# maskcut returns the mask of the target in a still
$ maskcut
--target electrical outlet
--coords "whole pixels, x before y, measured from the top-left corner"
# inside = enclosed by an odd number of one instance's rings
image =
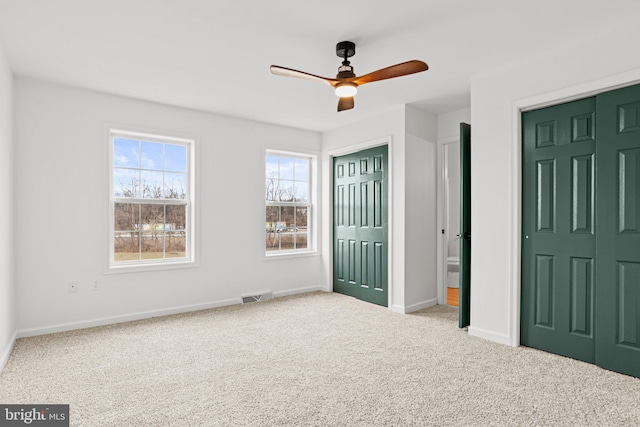
[[[77,293],[79,285],[78,282],[69,282],[68,287],[68,292],[71,293]]]
[[[92,290],[95,291],[101,290],[101,284],[100,280],[94,280],[92,283]]]

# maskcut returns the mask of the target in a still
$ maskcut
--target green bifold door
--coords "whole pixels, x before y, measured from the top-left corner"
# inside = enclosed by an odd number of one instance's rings
[[[362,300],[385,306],[388,302],[388,268],[387,264],[388,250],[388,208],[387,145],[334,158],[333,173],[333,257],[333,290]]]
[[[593,97],[522,114],[523,144],[521,344],[596,364],[608,369],[640,377],[640,85],[603,93]]]

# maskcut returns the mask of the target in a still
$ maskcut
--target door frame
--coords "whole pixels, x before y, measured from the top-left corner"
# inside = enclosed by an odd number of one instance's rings
[[[509,170],[510,183],[509,196],[509,226],[510,230],[508,263],[510,283],[508,299],[509,303],[509,340],[505,343],[515,347],[520,346],[521,287],[521,271],[522,255],[521,251],[522,207],[522,130],[521,114],[527,111],[556,105],[596,95],[600,93],[640,83],[640,69],[614,75],[542,94],[516,100],[511,105],[511,140],[509,156],[510,161]]]
[[[438,211],[438,225],[439,230],[438,235],[440,240],[437,249],[437,279],[438,287],[437,292],[438,304],[442,305],[446,305],[447,295],[447,275],[448,267],[447,263],[448,241],[450,235],[449,212],[449,202],[450,190],[448,186],[448,149],[450,145],[460,144],[460,140],[459,136],[444,139],[438,142],[437,148],[439,152],[438,159],[437,205],[441,208]],[[440,232],[445,229],[445,233]]]
[[[393,143],[393,139],[391,135],[384,137],[327,151],[323,159],[325,167],[323,175],[327,183],[328,194],[325,199],[329,204],[323,206],[323,212],[325,216],[323,236],[328,237],[322,240],[328,252],[328,264],[326,281],[328,291],[333,293],[333,263],[334,259],[333,230],[334,225],[333,220],[333,167],[334,157],[342,156],[359,152],[368,149],[386,145],[388,147],[387,152],[388,208],[387,217],[389,226],[387,231],[388,247],[387,263],[388,305],[387,309],[392,309],[394,304],[393,295],[393,247],[394,243],[393,234],[393,160]]]

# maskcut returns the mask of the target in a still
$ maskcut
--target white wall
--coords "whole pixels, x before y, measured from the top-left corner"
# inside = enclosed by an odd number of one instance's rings
[[[17,325],[21,336],[167,312],[238,302],[241,294],[266,290],[282,294],[321,287],[321,256],[264,260],[264,149],[269,148],[320,153],[321,134],[91,92],[22,77],[15,80],[15,176],[16,206],[15,237],[17,300]],[[108,149],[104,131],[106,123],[118,123],[161,132],[194,135],[198,138],[197,153],[199,226],[196,231],[199,267],[152,272],[105,274],[108,242]],[[69,294],[66,289],[69,281],[79,281],[79,293]],[[98,278],[102,283],[102,290],[92,291],[89,285]]]
[[[331,168],[330,155],[337,152],[358,151],[371,142],[389,141],[390,181],[390,253],[389,258],[391,291],[389,301],[391,309],[403,313],[413,311],[436,303],[435,243],[433,239],[435,225],[435,150],[437,121],[435,117],[412,107],[399,106],[381,114],[324,133],[322,141],[323,157],[323,198],[322,207],[324,212],[331,212]],[[323,222],[323,247],[324,283],[331,287],[331,222],[327,214]]]
[[[542,57],[530,58],[520,63],[476,77],[471,81],[472,165],[472,228],[471,319],[470,334],[513,345],[519,345],[520,263],[520,138],[518,109],[559,102],[616,86],[640,81],[640,55],[635,54],[640,36],[640,26],[619,29],[613,33],[595,36],[587,34],[581,44],[569,46],[556,46]]]
[[[438,127],[438,143],[442,144],[451,141],[459,141],[459,135],[460,123],[464,122],[470,124],[471,116],[471,108],[463,108],[465,109],[458,110],[448,113],[439,115],[437,127]]]
[[[411,106],[406,106],[405,111],[405,252],[405,312],[410,312],[437,304],[437,202],[437,117]]]
[[[12,73],[1,46],[0,47],[0,150],[2,154],[0,158],[0,198],[4,201],[0,206],[0,223],[5,226],[0,244],[0,372],[7,359],[15,338],[15,289],[13,261],[13,226],[14,222],[13,189],[13,80]]]

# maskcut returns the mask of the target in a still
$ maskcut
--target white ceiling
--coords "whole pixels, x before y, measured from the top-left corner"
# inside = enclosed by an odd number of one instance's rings
[[[437,115],[469,106],[471,77],[532,55],[537,57],[550,49],[569,46],[626,25],[638,25],[640,0],[399,0],[389,1],[351,0],[312,2],[299,0],[0,0],[0,40],[14,73],[120,95],[322,132],[383,111],[394,105],[412,103]],[[341,61],[335,54],[335,44],[345,39],[357,43],[356,57],[350,58],[358,76],[405,60],[420,59],[431,65],[427,72],[361,86],[353,110],[336,113],[337,98],[330,87],[319,83],[270,75],[269,66],[275,64],[333,78]]]

